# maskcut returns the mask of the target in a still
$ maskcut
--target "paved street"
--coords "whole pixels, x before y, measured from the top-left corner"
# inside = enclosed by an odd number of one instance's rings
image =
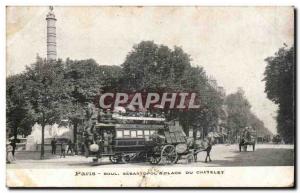
[[[294,159],[293,154],[294,152],[293,145],[284,145],[264,144],[260,144],[256,145],[256,151],[240,152],[238,150],[238,145],[220,145],[214,145],[211,154],[212,162],[204,163],[205,156],[205,152],[199,153],[197,162],[191,163],[190,162],[189,166],[201,166],[199,167],[208,166],[292,166]],[[49,153],[45,154],[47,159],[43,160],[39,160],[39,152],[17,152],[16,156],[17,160],[15,164],[7,164],[7,168],[58,168],[99,167],[112,166],[108,159],[103,159],[100,163],[95,166],[92,166],[92,158],[86,158],[82,156],[68,156],[65,158],[61,158],[58,156],[54,157],[50,157]],[[140,167],[151,164],[147,163],[131,163],[129,164],[115,164],[114,167],[122,167],[127,166]],[[174,166],[179,167],[183,167],[187,166],[186,160],[181,160]]]

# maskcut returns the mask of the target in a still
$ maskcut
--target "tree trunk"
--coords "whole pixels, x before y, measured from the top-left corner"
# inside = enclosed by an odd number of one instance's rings
[[[45,124],[42,124],[42,132],[41,147],[41,153],[40,158],[41,160],[44,159],[44,136]]]
[[[77,138],[77,134],[78,122],[76,122],[75,121],[74,126],[73,136],[74,134],[73,138],[74,136],[74,142],[73,140],[74,144],[74,149],[75,155],[78,155],[78,149]]]

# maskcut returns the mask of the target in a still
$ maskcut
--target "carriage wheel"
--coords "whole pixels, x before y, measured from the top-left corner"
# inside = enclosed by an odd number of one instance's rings
[[[121,160],[120,156],[114,155],[110,156],[109,157],[110,161],[115,164],[120,162]]]
[[[178,155],[176,151],[175,146],[171,145],[167,145],[165,146],[164,146],[161,152],[161,157],[162,163],[167,164],[172,164],[176,163],[178,159]]]
[[[159,156],[153,156],[151,157],[150,158],[150,163],[155,165],[159,164],[160,160],[161,162],[161,157]]]

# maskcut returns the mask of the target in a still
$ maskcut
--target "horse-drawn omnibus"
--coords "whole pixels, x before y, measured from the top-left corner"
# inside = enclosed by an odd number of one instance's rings
[[[130,114],[124,114],[114,113],[109,119],[103,119],[95,124],[92,130],[93,140],[89,145],[90,155],[94,157],[94,161],[96,162],[103,157],[108,157],[112,163],[125,163],[139,161],[148,161],[152,164],[175,164],[180,158],[185,158],[190,161],[194,160],[193,150],[189,144],[187,138],[178,121],[168,121],[162,116],[145,116],[138,113],[129,115]]]

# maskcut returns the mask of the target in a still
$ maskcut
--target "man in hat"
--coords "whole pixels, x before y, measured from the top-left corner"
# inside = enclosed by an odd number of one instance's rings
[[[52,155],[55,155],[56,153],[56,140],[54,137],[51,141]]]

